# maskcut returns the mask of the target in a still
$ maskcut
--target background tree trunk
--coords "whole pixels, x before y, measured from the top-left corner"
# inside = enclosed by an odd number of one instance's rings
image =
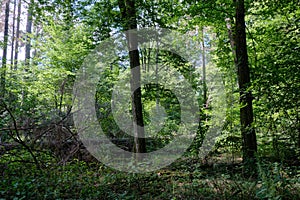
[[[32,1],[31,0],[28,4],[27,11],[26,29],[25,42],[25,72],[28,72],[30,66],[31,48],[31,42],[32,24],[32,20],[31,5]],[[24,102],[27,94],[26,93],[26,89],[22,89],[22,105]],[[26,80],[27,78],[26,76],[22,79]]]
[[[25,54],[25,64],[28,65],[29,65],[30,61],[31,42],[32,25],[32,18],[31,3],[28,3],[27,19],[26,26],[26,37]]]
[[[18,1],[14,0],[13,16],[12,32],[12,36],[11,49],[11,70],[13,69],[14,59],[13,61],[14,56],[14,52],[15,36],[15,24],[16,18],[15,20],[16,16],[16,6],[17,2]]]
[[[205,35],[204,37],[205,31],[203,26],[202,29],[202,67],[203,83],[203,96],[204,108],[208,108],[207,96],[207,92],[206,75],[206,59],[205,52],[206,52],[205,45]]]
[[[22,1],[20,0],[19,0],[18,5],[18,12],[17,10],[18,14],[17,19],[16,36],[15,52],[14,61],[14,69],[17,69],[18,59],[19,46],[20,34],[20,30],[21,12],[22,8],[21,10]]]
[[[9,0],[6,2],[5,9],[5,16],[4,35],[3,52],[2,60],[1,75],[0,93],[0,98],[5,96],[6,86],[6,75],[7,55],[8,37],[8,29],[9,23],[8,25],[9,19],[9,13],[10,9],[9,8],[10,4],[10,0]]]
[[[236,28],[235,26],[236,32],[235,37],[237,69],[238,69],[238,79],[240,94],[240,102],[241,106],[240,111],[240,117],[241,129],[243,141],[243,160],[245,164],[249,164],[249,166],[253,166],[253,162],[255,159],[255,152],[257,151],[257,147],[256,134],[252,124],[253,122],[253,115],[252,100],[253,98],[250,91],[247,90],[250,85],[250,72],[248,62],[247,46],[246,42],[245,19],[245,13],[244,0],[236,0]]]

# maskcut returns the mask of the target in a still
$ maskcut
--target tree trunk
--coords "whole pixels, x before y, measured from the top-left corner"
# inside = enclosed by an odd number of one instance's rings
[[[14,59],[13,61],[14,56],[14,52],[15,36],[15,23],[16,19],[15,21],[16,15],[16,5],[17,1],[15,0],[14,0],[14,4],[13,15],[13,20],[12,31],[12,35],[11,50],[11,70],[13,69]]]
[[[30,55],[31,49],[31,42],[32,24],[32,19],[31,6],[32,0],[28,4],[27,13],[26,28],[25,45],[25,72],[28,72],[30,64],[30,60],[31,54]],[[22,105],[24,102],[27,94],[26,93],[26,89],[22,89]],[[24,80],[26,80],[27,79],[25,75]]]
[[[159,64],[158,66],[159,60],[159,42],[157,34],[156,36],[156,50],[155,52],[156,56],[155,54],[156,59],[155,64],[155,74],[157,91],[156,92],[156,110],[158,114],[159,111],[160,97],[159,84]],[[150,58],[150,55],[149,56]]]
[[[14,61],[14,67],[15,71],[17,69],[18,59],[19,46],[20,34],[20,27],[21,7],[22,3],[21,1],[23,0],[19,0],[18,5],[18,12],[17,10],[18,14],[17,19],[16,36],[15,52]]]
[[[203,99],[204,105],[203,103],[204,108],[208,108],[207,96],[207,92],[206,75],[206,61],[205,50],[205,46],[204,27],[202,29],[202,65],[203,81]]]
[[[31,3],[29,3],[28,6],[27,18],[26,29],[26,37],[25,54],[25,64],[28,66],[30,62],[30,59],[31,55],[30,57],[31,45],[31,41],[32,25],[32,18]]]
[[[298,146],[297,146],[300,150],[300,119],[299,112],[297,112],[296,127],[297,127],[298,135]],[[300,110],[298,109],[297,109],[298,111]]]
[[[235,34],[236,56],[236,63],[238,71],[238,79],[240,94],[240,102],[241,106],[240,111],[240,117],[241,129],[243,141],[243,162],[250,166],[255,166],[252,161],[255,161],[255,154],[257,150],[257,146],[256,135],[255,131],[253,127],[253,115],[252,100],[253,98],[251,92],[247,90],[250,85],[250,72],[248,62],[247,46],[246,41],[245,18],[245,13],[244,0],[236,0],[236,19],[235,30],[236,30]]]
[[[236,52],[235,37],[233,32],[232,23],[233,20],[230,18],[226,18],[225,20],[227,28],[228,35],[230,43],[231,49],[232,49],[232,53],[234,58],[234,62],[237,67]]]
[[[4,34],[3,52],[2,60],[2,64],[1,71],[0,70],[1,75],[0,80],[1,78],[0,85],[0,98],[5,96],[6,86],[6,80],[7,56],[8,37],[8,29],[9,23],[8,25],[9,19],[9,12],[10,0],[9,0],[6,2],[5,9],[5,17]]]
[[[139,55],[137,39],[137,35],[135,31],[130,31],[126,36],[127,42],[128,42],[130,63],[131,73],[131,78],[130,82],[131,88],[132,112],[133,116],[134,138],[134,153],[146,153],[146,145],[144,135],[144,126],[142,109],[141,90],[141,82],[140,84],[141,79]],[[135,4],[135,0],[118,0],[118,2],[121,13],[123,24],[125,30],[137,29],[137,25]],[[139,154],[137,158],[140,159]]]

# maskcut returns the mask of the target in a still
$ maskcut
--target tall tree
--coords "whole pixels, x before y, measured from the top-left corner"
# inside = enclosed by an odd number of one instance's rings
[[[16,6],[17,0],[14,0],[13,16],[12,32],[12,36],[11,47],[11,70],[13,67],[14,59],[13,61],[14,56],[14,52],[15,36],[15,23],[16,19],[15,21],[16,15]]]
[[[10,0],[8,0],[6,1],[5,10],[5,15],[4,32],[4,37],[3,50],[2,63],[2,67],[0,73],[1,73],[0,88],[0,97],[2,97],[3,98],[5,94],[6,72],[7,59],[7,55],[8,37],[9,19],[10,4]]]
[[[18,5],[18,12],[17,19],[16,36],[15,52],[14,59],[14,69],[16,69],[17,68],[18,60],[19,47],[20,31],[20,24],[21,18],[22,4],[22,0],[19,0]]]
[[[30,59],[31,43],[32,24],[32,11],[31,9],[32,0],[31,1],[29,4],[28,2],[28,6],[27,16],[26,29],[26,37],[25,54],[25,64],[28,65],[29,65]]]
[[[126,33],[126,38],[128,43],[131,74],[131,78],[130,82],[131,88],[132,111],[133,117],[134,144],[134,152],[139,153],[146,153],[146,145],[144,135],[144,127],[142,107],[141,92],[141,85],[140,80],[141,82],[140,64],[139,53],[138,49],[137,36],[136,32],[132,31]],[[118,0],[119,7],[121,12],[121,16],[123,23],[123,29],[128,30],[137,29],[137,24],[135,2],[134,0]]]
[[[33,2],[32,0],[28,3],[27,12],[26,28],[25,43],[25,71],[27,72],[29,68],[28,68],[30,64],[31,50],[31,42],[32,24],[32,10],[31,5]],[[22,102],[24,102],[26,96],[26,92],[23,88],[22,93]]]
[[[202,70],[203,80],[203,97],[204,107],[206,108],[208,107],[207,96],[207,92],[206,75],[206,59],[205,52],[206,54],[205,43],[205,35],[204,37],[205,31],[203,26],[202,28],[202,68],[203,72]]]
[[[236,64],[238,71],[238,79],[240,94],[240,101],[241,105],[240,112],[240,117],[241,129],[243,141],[243,160],[246,164],[250,164],[255,158],[255,153],[257,150],[257,146],[256,135],[255,131],[253,127],[253,111],[252,102],[253,98],[251,92],[247,89],[250,85],[250,71],[248,61],[248,57],[246,39],[245,14],[245,7],[244,0],[236,0],[236,16],[235,30],[236,60]]]

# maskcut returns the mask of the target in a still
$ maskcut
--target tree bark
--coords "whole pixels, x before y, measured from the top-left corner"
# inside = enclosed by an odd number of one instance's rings
[[[247,90],[250,85],[250,71],[248,61],[248,57],[246,40],[245,19],[245,13],[244,0],[236,0],[236,15],[235,34],[236,56],[236,63],[238,71],[238,79],[240,94],[240,102],[241,106],[240,111],[240,116],[241,130],[243,141],[243,160],[245,164],[253,165],[253,161],[255,161],[255,154],[257,150],[257,145],[255,129],[253,127],[253,113],[252,100],[253,98],[251,92]]]
[[[6,2],[5,9],[5,18],[4,33],[4,37],[3,52],[2,61],[2,65],[0,73],[1,73],[0,82],[0,98],[5,96],[6,88],[6,80],[7,56],[8,37],[8,29],[9,23],[8,25],[9,19],[9,13],[10,7],[9,9],[10,4],[10,0],[9,0]]]
[[[204,108],[208,108],[207,96],[207,92],[206,75],[206,60],[205,51],[206,53],[205,46],[205,39],[204,35],[205,31],[204,32],[204,27],[202,27],[202,67],[203,83],[203,99],[204,105],[203,103]]]
[[[25,54],[25,64],[28,66],[30,62],[30,61],[31,53],[30,55],[31,49],[31,41],[32,25],[32,18],[31,3],[28,3],[27,19],[26,28],[26,37]]]
[[[299,112],[297,112],[296,125],[298,133],[298,146],[297,146],[300,150],[300,119]],[[298,109],[297,109],[298,111],[300,110]]]
[[[144,126],[142,109],[141,90],[141,82],[140,84],[141,78],[140,68],[139,53],[138,48],[137,35],[135,31],[129,31],[126,35],[127,42],[128,42],[131,73],[131,78],[130,82],[131,88],[131,96],[132,106],[134,137],[134,149],[133,147],[135,153],[146,153],[146,145],[144,135]],[[124,29],[127,30],[137,29],[136,11],[135,4],[135,0],[118,0],[118,2],[121,13],[122,20]],[[139,159],[142,157],[136,157]]]
[[[20,32],[20,24],[21,18],[20,20],[21,14],[21,9],[22,11],[21,7],[22,3],[21,1],[23,0],[19,0],[18,5],[18,12],[17,10],[18,14],[17,19],[16,36],[15,52],[14,61],[14,67],[15,71],[17,69],[18,59],[19,48]]]
[[[14,52],[15,36],[15,23],[16,19],[15,21],[16,15],[16,5],[17,1],[15,0],[14,1],[13,15],[13,19],[12,32],[12,36],[11,51],[11,70],[13,69],[14,59],[13,61],[14,56]]]
[[[30,55],[31,49],[31,42],[32,24],[32,15],[31,6],[32,0],[28,3],[27,14],[26,27],[25,44],[25,69],[24,67],[25,72],[28,72],[30,64],[30,60],[31,54]],[[27,93],[26,94],[26,89],[22,89],[22,104],[24,103]],[[25,76],[24,80],[28,79]]]
[[[229,39],[231,48],[232,49],[232,53],[234,58],[234,62],[237,67],[236,52],[235,37],[233,32],[232,23],[233,20],[231,18],[227,18],[225,19],[228,35]]]

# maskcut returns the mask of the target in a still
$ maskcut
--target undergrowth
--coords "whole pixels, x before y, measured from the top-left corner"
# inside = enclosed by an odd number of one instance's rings
[[[263,161],[259,161],[258,166],[258,177],[245,177],[243,174],[243,166],[240,164],[234,164],[202,165],[198,160],[189,158],[182,158],[166,168],[150,173],[140,174],[135,174],[116,171],[99,163],[87,163],[75,160],[64,165],[45,165],[43,169],[39,170],[33,164],[17,161],[4,155],[0,160],[1,169],[0,194],[1,199],[170,199],[174,200],[181,199],[300,199],[299,185],[300,175],[300,167],[288,167],[281,163],[274,163]]]

